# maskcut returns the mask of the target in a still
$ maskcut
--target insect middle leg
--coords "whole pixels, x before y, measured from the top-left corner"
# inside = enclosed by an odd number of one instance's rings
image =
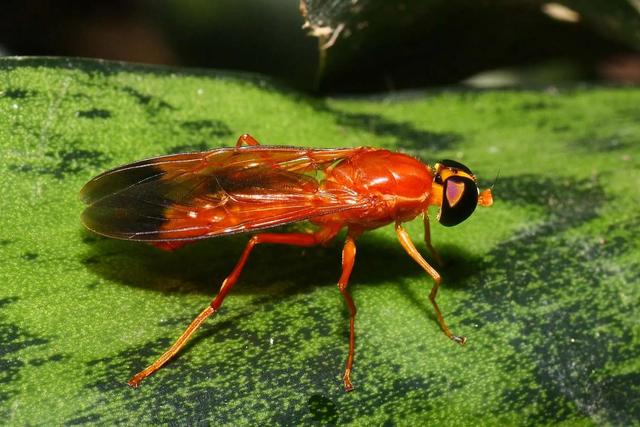
[[[344,299],[350,314],[350,327],[349,350],[344,374],[343,378],[344,388],[346,392],[352,391],[353,387],[350,378],[354,357],[355,345],[355,334],[354,330],[355,322],[356,308],[352,298],[347,289],[348,282],[355,262],[356,248],[354,238],[349,233],[344,245],[342,255],[342,272],[338,283],[338,287]]]
[[[321,229],[314,233],[285,233],[281,234],[267,233],[254,235],[247,244],[238,262],[232,271],[223,282],[218,294],[212,301],[209,306],[198,315],[170,348],[151,365],[131,378],[127,383],[133,387],[137,387],[142,380],[159,369],[177,354],[191,336],[208,317],[218,311],[228,293],[236,283],[253,249],[257,244],[266,243],[282,244],[305,247],[317,245],[326,242],[335,236],[338,230]]]
[[[410,237],[402,225],[398,222],[395,226],[396,232],[398,239],[405,250],[433,279],[435,283],[430,292],[429,298],[433,305],[435,310],[437,319],[445,335],[454,341],[460,344],[464,344],[466,342],[466,338],[462,336],[458,336],[452,333],[445,321],[441,311],[436,301],[437,292],[441,282],[441,276],[432,266],[427,263],[415,247]]]

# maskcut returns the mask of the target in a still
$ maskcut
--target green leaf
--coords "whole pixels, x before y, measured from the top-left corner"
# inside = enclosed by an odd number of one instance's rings
[[[259,76],[158,68],[85,60],[0,58],[0,192],[0,420],[13,425],[54,424],[378,424],[436,425],[515,424],[632,424],[640,418],[640,255],[640,202],[639,88],[581,87],[510,91],[443,90],[358,99],[312,99],[280,87]],[[342,392],[341,376],[348,348],[348,314],[335,284],[339,274],[340,241],[322,248],[303,249],[264,245],[255,251],[239,283],[217,316],[207,321],[177,358],[133,390],[125,380],[158,357],[214,295],[244,247],[246,236],[206,240],[168,254],[138,243],[102,239],[81,228],[79,190],[85,181],[107,168],[154,155],[232,145],[246,131],[265,144],[328,147],[369,145],[406,151],[432,163],[444,157],[464,161],[487,187],[501,171],[494,188],[496,203],[491,209],[480,209],[467,221],[456,228],[432,227],[433,242],[445,261],[439,303],[452,330],[469,338],[463,348],[442,335],[428,300],[431,280],[404,254],[389,226],[364,235],[358,242],[358,256],[350,288],[359,311],[356,321],[357,344],[352,393]],[[421,239],[421,221],[406,225],[418,243]]]

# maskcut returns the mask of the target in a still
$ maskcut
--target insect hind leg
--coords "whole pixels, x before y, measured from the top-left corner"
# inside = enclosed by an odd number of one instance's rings
[[[264,243],[281,244],[305,247],[314,246],[322,243],[326,240],[320,232],[314,233],[264,233],[254,235],[249,241],[236,265],[232,271],[223,282],[219,293],[211,303],[211,307],[217,311],[222,304],[226,295],[236,283],[247,261],[250,254],[256,245]]]
[[[356,248],[354,239],[352,235],[348,235],[343,248],[342,257],[342,272],[338,283],[338,287],[344,299],[350,314],[349,322],[350,326],[349,351],[343,378],[344,388],[346,392],[352,391],[353,387],[350,378],[354,358],[355,346],[355,331],[354,333],[355,318],[357,310],[352,298],[347,289],[348,282],[355,262]]]
[[[190,324],[171,347],[152,364],[132,377],[127,383],[132,387],[137,387],[142,380],[161,368],[179,352],[191,336],[208,317],[216,313],[222,304],[226,296],[236,283],[253,249],[257,244],[266,243],[282,244],[305,247],[321,244],[333,238],[338,231],[326,228],[313,233],[285,233],[281,234],[271,233],[255,234],[249,241],[235,267],[223,282],[220,291],[207,308],[202,311]]]

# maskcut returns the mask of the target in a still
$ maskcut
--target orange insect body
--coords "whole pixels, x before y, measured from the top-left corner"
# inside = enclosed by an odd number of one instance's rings
[[[429,203],[433,179],[431,171],[424,164],[409,156],[380,149],[364,148],[326,172],[328,176],[321,187],[328,189],[339,189],[343,191],[352,191],[358,195],[358,199],[365,200],[358,208],[319,218],[315,222],[324,223],[333,222],[340,227],[344,225],[364,229],[376,228],[394,221],[408,221],[425,211]]]
[[[346,287],[355,261],[355,239],[364,231],[395,222],[397,236],[404,249],[436,281],[430,295],[440,325],[447,336],[463,345],[465,339],[450,332],[435,300],[440,281],[440,275],[419,253],[401,224],[421,214],[425,216],[425,242],[433,257],[440,259],[431,245],[427,209],[431,204],[440,207],[438,221],[447,226],[456,225],[471,215],[477,205],[490,206],[493,201],[490,189],[479,193],[474,175],[464,165],[448,160],[437,163],[433,169],[408,155],[375,148],[319,149],[262,146],[249,135],[242,135],[236,147],[160,157],[126,165],[101,174],[86,184],[81,193],[88,206],[82,216],[84,224],[93,231],[110,237],[148,242],[162,249],[172,250],[197,239],[259,230],[306,219],[317,225],[319,230],[311,233],[258,233],[251,238],[233,271],[224,281],[218,294],[207,308],[197,316],[172,347],[150,366],[133,377],[128,383],[135,387],[143,379],[160,368],[177,353],[204,320],[219,309],[225,297],[237,281],[252,250],[259,243],[287,244],[304,247],[324,243],[332,239],[346,226],[348,232],[343,251],[342,272],[337,284],[350,312],[350,347],[343,379],[346,391],[353,389],[350,376],[355,350],[354,324],[356,308]]]

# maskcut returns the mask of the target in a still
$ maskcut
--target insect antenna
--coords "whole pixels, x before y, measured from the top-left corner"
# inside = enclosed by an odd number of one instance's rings
[[[497,182],[499,177],[500,177],[500,169],[498,169],[496,176],[493,181],[493,182],[490,187],[490,190],[494,190],[493,189]]]

